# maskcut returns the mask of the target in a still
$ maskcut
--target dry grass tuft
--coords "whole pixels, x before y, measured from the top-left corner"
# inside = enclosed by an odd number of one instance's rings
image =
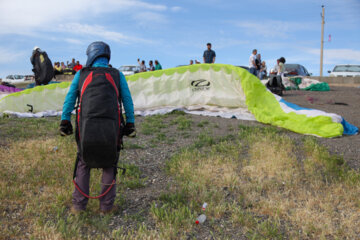
[[[306,158],[304,162],[299,162],[294,153],[294,149],[303,147],[295,145],[288,137],[277,137],[272,134],[267,134],[260,136],[256,135],[248,137],[249,142],[247,154],[242,151],[242,143],[224,142],[211,149],[209,154],[196,151],[183,153],[173,160],[170,166],[170,172],[176,176],[190,196],[190,200],[200,205],[203,202],[209,202],[207,213],[212,219],[221,219],[227,214],[231,214],[233,222],[242,225],[244,233],[264,232],[259,236],[274,238],[281,237],[281,232],[293,239],[309,238],[314,239],[333,237],[354,239],[360,237],[360,206],[358,198],[360,194],[359,176],[357,172],[347,170],[342,164],[341,159],[330,155],[326,150],[310,140],[305,141],[303,149]],[[271,226],[260,226],[255,216],[265,216],[270,219]],[[281,221],[285,222],[280,230]],[[271,230],[275,234],[270,236]]]

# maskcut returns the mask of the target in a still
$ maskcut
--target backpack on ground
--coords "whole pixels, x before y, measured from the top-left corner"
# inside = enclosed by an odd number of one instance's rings
[[[101,168],[116,167],[118,159],[118,154],[122,141],[122,135],[123,121],[121,107],[120,84],[120,74],[118,70],[113,68],[88,67],[82,69],[78,86],[79,94],[76,123],[76,138],[80,156],[89,168]]]
[[[280,96],[282,96],[285,89],[284,85],[283,85],[281,76],[277,75],[270,75],[269,80],[266,84],[266,86],[271,92]]]

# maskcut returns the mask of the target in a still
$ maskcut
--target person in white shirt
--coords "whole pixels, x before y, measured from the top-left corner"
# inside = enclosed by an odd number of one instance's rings
[[[138,63],[140,67],[140,72],[146,72],[147,70],[145,63],[145,62],[143,59],[140,63],[140,59],[138,59]]]
[[[257,70],[255,61],[256,59],[257,51],[255,48],[252,52],[252,54],[249,59],[249,72],[256,76],[257,76]]]
[[[267,68],[266,63],[267,62],[263,61],[262,60],[259,74],[259,79],[262,80],[267,74]]]

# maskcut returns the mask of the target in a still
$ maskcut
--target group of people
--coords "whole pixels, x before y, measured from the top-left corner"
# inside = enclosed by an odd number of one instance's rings
[[[265,61],[261,61],[261,54],[257,53],[257,49],[254,49],[251,54],[249,60],[249,72],[256,76],[261,80],[268,75],[267,74],[267,67]],[[281,58],[277,59],[277,63],[273,69],[271,69],[269,74],[274,75],[283,75],[285,71],[285,67],[284,65],[286,61],[284,57],[279,57]]]
[[[148,68],[146,67],[145,60],[140,61],[140,59],[137,59],[138,63],[140,67],[140,72],[144,72],[151,71],[161,70],[162,68],[162,67],[158,60],[155,60],[153,63],[153,60],[150,60],[148,64],[149,64],[149,67]]]
[[[70,74],[74,75],[77,72],[83,68],[79,61],[76,61],[76,63],[74,57],[70,63],[67,62],[67,65],[64,64],[64,62],[55,62],[54,65],[54,75],[66,74]]]
[[[257,52],[257,49],[254,49],[251,54],[249,60],[249,72],[256,76],[261,80],[265,77],[267,76],[267,69],[266,62],[261,60],[261,54]]]

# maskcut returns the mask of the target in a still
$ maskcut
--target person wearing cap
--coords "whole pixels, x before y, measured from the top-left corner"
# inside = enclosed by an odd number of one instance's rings
[[[204,51],[203,58],[203,62],[206,63],[215,63],[216,53],[210,48],[212,47],[211,43],[207,43],[207,50]]]
[[[75,75],[68,92],[65,98],[59,131],[62,136],[71,135],[73,132],[73,128],[71,122],[71,113],[74,109],[75,103],[79,96],[79,83],[80,79],[86,77],[81,74],[91,71],[91,69],[97,68],[105,74],[108,74],[115,71],[112,69],[106,70],[109,66],[109,62],[111,54],[110,48],[106,43],[98,41],[90,44],[86,50],[87,58],[86,67],[78,71]],[[126,124],[123,130],[123,134],[130,137],[134,137],[136,136],[133,101],[124,75],[119,70],[119,76],[114,78],[114,82],[119,81],[121,101],[124,106],[126,118]],[[90,169],[81,158],[78,150],[78,157],[75,170],[77,186],[86,194],[89,194]],[[100,198],[100,211],[105,214],[113,212],[117,209],[114,205],[116,194],[116,189],[114,185],[108,193]],[[86,209],[88,198],[85,196],[75,187],[73,194],[71,213],[78,214]],[[106,185],[111,185],[116,175],[116,166],[108,168],[103,168],[102,185],[102,195],[107,189]]]

